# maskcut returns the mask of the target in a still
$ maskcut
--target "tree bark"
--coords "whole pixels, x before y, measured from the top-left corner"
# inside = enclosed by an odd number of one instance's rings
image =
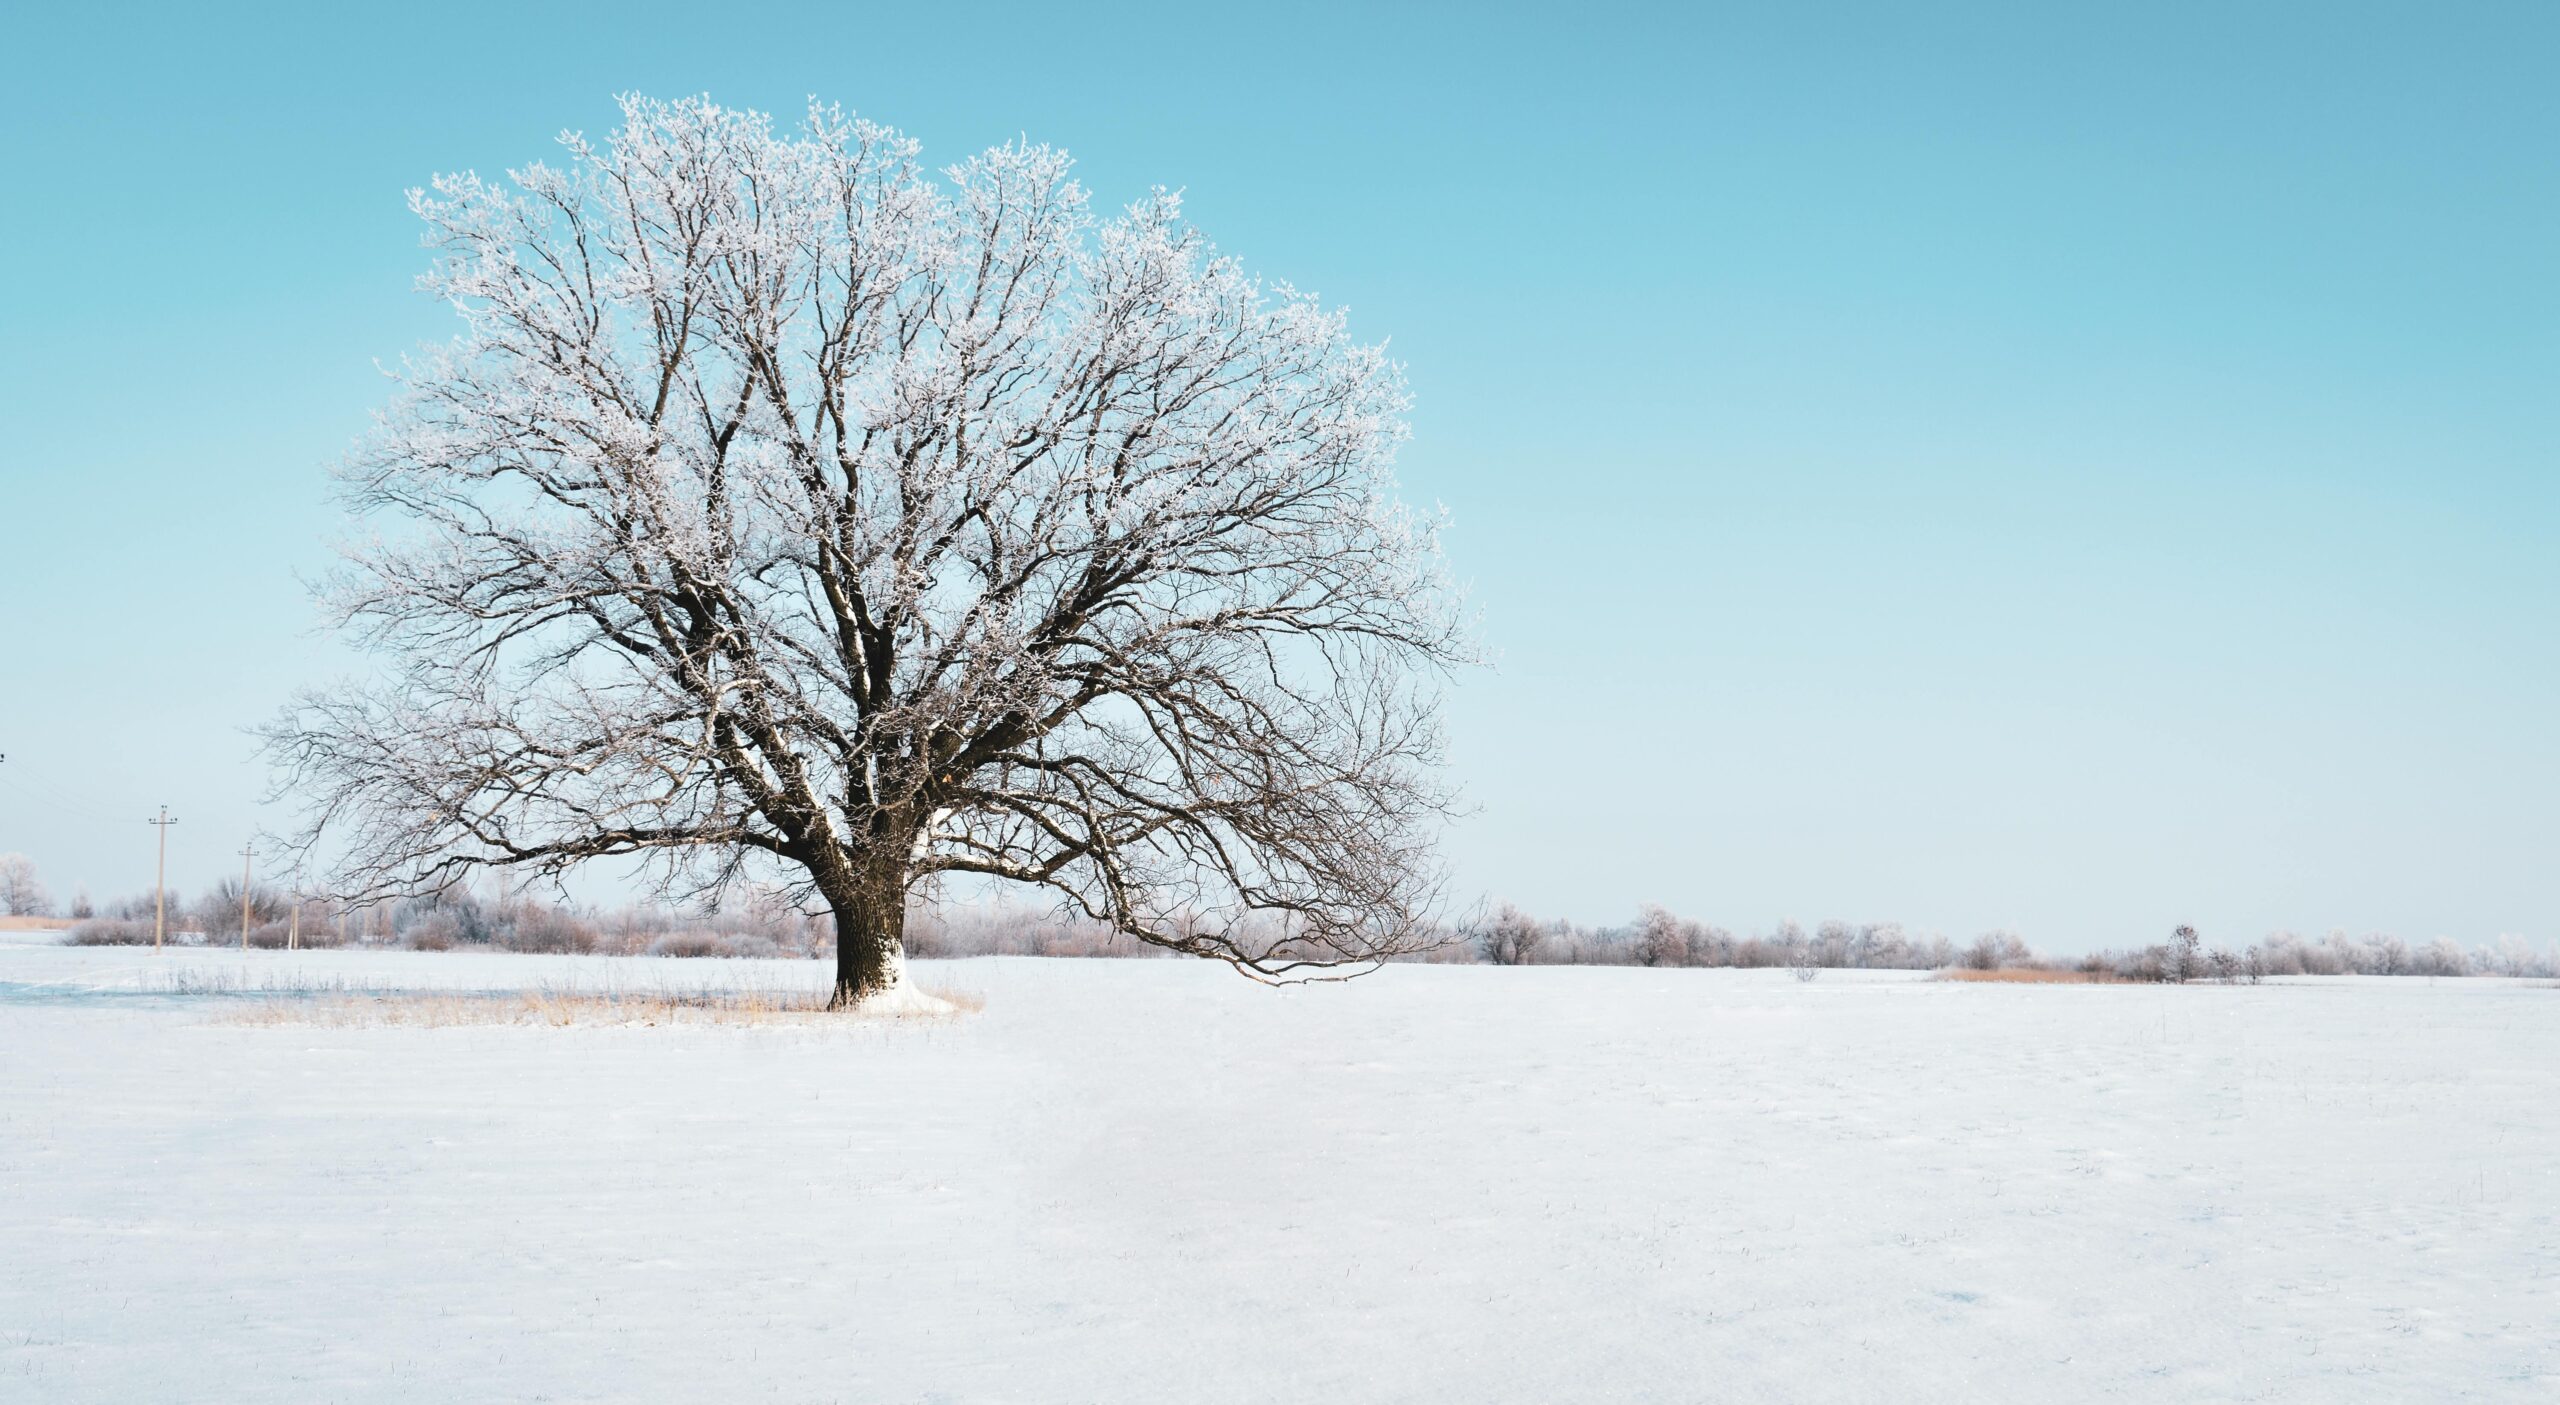
[[[835,924],[837,971],[829,1008],[843,1009],[905,983],[903,932],[905,912],[905,875],[883,871],[863,875],[863,881],[845,891],[828,895]]]

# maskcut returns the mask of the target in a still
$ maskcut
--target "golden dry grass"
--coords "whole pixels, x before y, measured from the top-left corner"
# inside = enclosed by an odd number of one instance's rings
[[[1993,970],[1979,970],[1955,968],[1938,971],[1935,979],[1977,983],[2014,983],[2037,984],[2068,983],[2118,983],[2118,978],[2108,974],[2071,970],[2012,968]]]
[[[0,916],[0,931],[61,931],[76,925],[76,919],[63,918],[23,916]]]
[[[949,1013],[883,1013],[828,1011],[825,992],[771,991],[678,993],[530,990],[505,993],[394,992],[270,1000],[232,1014],[224,1022],[259,1026],[412,1027],[522,1026],[526,1027],[793,1026],[813,1028],[946,1022],[984,1009],[984,996],[972,991],[930,991],[953,1007]]]

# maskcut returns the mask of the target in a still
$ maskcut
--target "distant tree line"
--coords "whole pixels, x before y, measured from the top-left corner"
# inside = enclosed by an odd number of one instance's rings
[[[1964,941],[1890,922],[1780,922],[1768,930],[1740,933],[1649,905],[1625,926],[1594,926],[1540,919],[1506,903],[1442,931],[1440,939],[1403,960],[1464,964],[1762,968],[2065,973],[2091,979],[2147,982],[2254,981],[2274,976],[2361,975],[2560,977],[2560,952],[2508,935],[2490,947],[2466,948],[2444,937],[2417,946],[2389,934],[2305,936],[2282,930],[2242,949],[2211,947],[2193,927],[2181,927],[2159,944],[2065,958],[2040,954],[2014,931],[1994,930]],[[433,951],[470,950],[575,954],[824,958],[835,950],[832,916],[803,912],[779,893],[757,892],[709,913],[647,906],[593,909],[516,893],[489,894],[458,884],[424,896],[350,908],[322,898],[300,899],[263,884],[250,889],[248,945],[259,948],[359,946]],[[925,959],[979,956],[1138,957],[1164,954],[1098,921],[1034,909],[918,901],[905,920],[910,952]],[[169,939],[181,945],[237,945],[241,926],[241,885],[229,879],[188,900],[172,894],[168,910]],[[72,929],[70,941],[87,945],[150,944],[154,901],[149,892],[105,904]]]
[[[1790,919],[1767,932],[1739,935],[1723,927],[1680,917],[1661,907],[1648,905],[1629,927],[1587,927],[1563,921],[1541,921],[1508,904],[1458,929],[1457,938],[1477,959],[1496,965],[1611,965],[1673,967],[1937,969],[1965,966],[1987,970],[2027,964],[2038,958],[2014,932],[1993,931],[1961,945],[1938,933],[1909,933],[1901,924],[1827,921],[1810,930]]]
[[[321,897],[299,898],[269,884],[250,887],[248,946],[259,949],[360,947],[409,950],[702,957],[822,958],[834,954],[832,916],[805,913],[775,893],[751,893],[712,912],[642,905],[597,909],[516,893],[488,895],[464,883],[428,895],[356,906]],[[1015,955],[1106,957],[1164,954],[1097,922],[1013,909],[919,903],[908,918],[909,946],[920,957]],[[241,884],[227,879],[192,898],[169,894],[165,938],[180,946],[237,946],[241,940]],[[155,896],[146,892],[107,903],[70,929],[74,945],[149,945],[155,937]]]
[[[249,888],[247,946],[263,949],[353,946],[427,951],[484,950],[535,953],[642,955],[813,956],[825,946],[823,922],[769,903],[749,902],[715,914],[688,914],[644,905],[597,911],[520,894],[487,895],[461,883],[424,896],[353,906],[322,897],[300,897],[260,883]],[[167,906],[167,939],[177,945],[228,946],[241,944],[243,906],[240,882],[226,879],[191,900],[172,892]],[[71,929],[68,940],[77,945],[148,945],[154,940],[155,896],[146,892],[110,902]]]
[[[1602,965],[2070,972],[2098,979],[2176,983],[2212,980],[2239,982],[2298,975],[2370,975],[2560,977],[2560,952],[2511,935],[2488,947],[2467,948],[2443,936],[2418,947],[2390,934],[2350,935],[2342,930],[2316,940],[2283,930],[2241,949],[2208,947],[2194,927],[2180,926],[2162,943],[2068,958],[2039,955],[2016,933],[1997,929],[1960,944],[1938,933],[1912,933],[1895,923],[1824,922],[1811,930],[1787,920],[1767,932],[1742,935],[1649,906],[1628,926],[1595,928],[1538,919],[1506,904],[1460,929],[1458,935],[1473,958],[1496,965]]]

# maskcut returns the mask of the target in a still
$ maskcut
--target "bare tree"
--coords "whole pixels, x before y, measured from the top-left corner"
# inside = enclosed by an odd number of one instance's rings
[[[2001,929],[1981,934],[1966,951],[1962,960],[1968,968],[1987,971],[2026,966],[2034,960],[2033,953],[2021,936],[2011,931]]]
[[[1485,960],[1491,964],[1512,966],[1529,964],[1536,958],[1547,934],[1537,920],[1513,905],[1505,903],[1490,917],[1473,926],[1469,932]]]
[[[441,178],[410,198],[439,256],[423,286],[460,310],[465,332],[404,366],[398,399],[338,475],[350,507],[377,523],[322,594],[332,617],[387,659],[385,680],[305,696],[265,732],[281,783],[309,807],[297,841],[351,896],[430,889],[482,865],[551,873],[603,856],[642,855],[663,886],[712,897],[751,868],[775,867],[835,916],[840,1003],[901,989],[907,893],[948,874],[1036,885],[1129,936],[1278,979],[1381,958],[1426,941],[1440,816],[1436,679],[1469,653],[1431,528],[1396,502],[1390,467],[1407,399],[1399,367],[1302,293],[1261,284],[1187,228],[1168,192],[1097,220],[1060,151],[1010,144],[927,177],[906,137],[818,105],[794,133],[754,113],[628,97],[609,141],[564,136],[565,165]]]
[[[2200,934],[2192,925],[2182,924],[2173,931],[2164,967],[2169,981],[2181,983],[2200,978],[2204,975],[2206,967],[2201,951]]]
[[[51,914],[51,898],[38,878],[36,866],[28,856],[18,853],[0,854],[0,916],[46,916]]]
[[[1658,967],[1688,965],[1692,959],[1690,929],[1673,914],[1659,905],[1648,904],[1641,910],[1636,937],[1641,961],[1644,965]]]

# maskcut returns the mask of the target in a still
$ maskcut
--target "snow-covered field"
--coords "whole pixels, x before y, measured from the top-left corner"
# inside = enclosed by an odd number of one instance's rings
[[[148,992],[286,987],[817,986],[816,965],[349,953],[87,951],[0,945],[0,1400],[1570,1401],[2560,1400],[2560,990],[2497,981],[2337,980],[2241,988],[1975,986],[1835,972],[1801,985],[1783,971],[1400,968],[1351,984],[1273,992],[1193,962],[988,960],[921,966],[924,983],[984,996],[984,1011],[954,1022],[836,1028],[394,1028],[227,1024],[243,997]]]

